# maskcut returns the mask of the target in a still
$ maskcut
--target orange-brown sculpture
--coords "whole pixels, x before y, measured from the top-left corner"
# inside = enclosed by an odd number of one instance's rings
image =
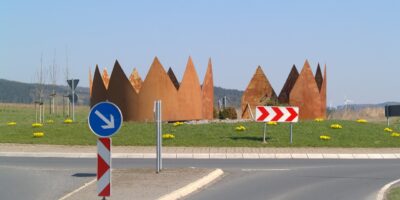
[[[207,70],[203,81],[202,90],[202,101],[203,99],[202,114],[203,118],[208,120],[212,120],[214,116],[213,116],[214,96],[214,91],[213,76],[211,60],[209,58]]]
[[[109,76],[106,68],[104,68],[103,71],[102,77],[105,87],[108,88],[109,82]]]
[[[171,67],[169,68],[167,73],[171,80],[177,90],[179,89],[179,83],[176,77],[174,72],[173,71]]]
[[[92,91],[90,99],[90,105],[91,107],[100,102],[107,100],[107,90],[105,86],[101,75],[99,69],[97,65],[96,66],[93,79],[92,87],[91,89]]]
[[[142,80],[136,68],[135,67],[131,75],[130,76],[129,80],[136,92],[136,93],[140,93],[139,92],[142,86],[143,81]]]
[[[309,64],[308,61],[306,61],[302,70],[291,92],[290,91],[289,101],[290,105],[299,107],[299,119],[306,119],[325,118],[325,116],[322,116],[321,109],[322,104],[321,101],[321,96],[319,91],[318,86]]]
[[[279,95],[278,100],[280,104],[289,104],[289,99],[290,93],[297,80],[299,76],[299,74],[295,65],[294,64],[289,75]]]
[[[321,117],[326,118],[327,114],[326,106],[327,104],[326,97],[327,99],[327,79],[326,68],[326,64],[324,67],[324,72],[322,84],[320,91],[321,107]]]
[[[107,91],[107,100],[116,104],[120,109],[122,113],[124,119],[130,119],[135,118],[135,110],[137,110],[137,106],[136,102],[138,101],[138,95],[134,89],[131,83],[127,78],[124,73],[118,61],[116,61],[109,81],[109,85]]]
[[[105,83],[100,74],[97,65],[93,80],[91,100],[91,106],[101,101],[107,100],[116,104],[121,110],[125,121],[154,121],[154,101],[158,100],[162,100],[162,119],[166,121],[180,121],[189,120],[212,119],[213,109],[213,83],[211,59],[209,62],[202,88],[191,58],[189,58],[181,84],[179,84],[172,70],[167,74],[156,56],[143,83],[136,69],[135,69],[129,79],[127,78],[118,62],[116,60],[107,88],[105,87]],[[172,81],[171,74],[175,77],[175,81]]]
[[[276,94],[271,85],[260,66],[258,66],[257,69],[250,82],[243,94],[241,106],[242,110],[242,119],[248,119],[252,117],[251,115],[255,112],[250,110],[254,110],[256,106],[260,106],[270,102],[276,102],[277,98]]]
[[[300,119],[305,119],[326,118],[326,92],[327,82],[326,67],[325,65],[323,77],[322,75],[319,63],[314,77],[313,73],[307,60],[306,60],[303,68],[299,75],[299,73],[294,65],[281,91],[276,104],[290,105],[299,107],[299,115]],[[252,110],[253,115],[254,114],[256,106],[263,105],[267,105],[267,103],[262,101],[263,97],[269,95],[273,90],[266,78],[260,67],[258,67],[256,72],[249,84],[249,85],[243,94],[242,101],[242,118],[247,119],[251,117],[249,114]],[[269,88],[265,86],[269,84]],[[253,88],[257,85],[257,88]]]

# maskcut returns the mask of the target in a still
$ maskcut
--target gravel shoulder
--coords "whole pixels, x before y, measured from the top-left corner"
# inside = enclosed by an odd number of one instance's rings
[[[121,200],[128,199],[139,199],[144,200],[157,199],[167,194],[177,190],[185,186],[198,180],[214,171],[216,169],[188,168],[179,168],[175,169],[165,169],[159,174],[155,173],[154,169],[120,169],[112,171],[112,176],[111,197],[106,198],[110,200],[115,199]],[[96,181],[66,199],[70,200],[93,199],[99,200],[96,191]]]

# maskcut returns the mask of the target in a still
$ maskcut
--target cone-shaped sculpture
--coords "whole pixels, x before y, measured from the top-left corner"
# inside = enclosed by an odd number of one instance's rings
[[[99,69],[97,65],[96,66],[96,67],[93,80],[92,90],[92,94],[90,100],[90,105],[91,107],[100,102],[108,100],[107,99],[107,91],[104,85]]]
[[[295,65],[294,64],[287,79],[278,97],[279,103],[284,104],[289,104],[289,98],[291,90],[292,90],[295,83],[298,78],[299,74],[297,69]]]
[[[326,100],[327,96],[327,79],[326,68],[326,64],[324,67],[324,75],[322,84],[320,93],[321,103],[321,118],[325,118],[327,117],[326,108],[327,104]]]
[[[141,89],[139,93],[138,111],[139,115],[138,117],[138,121],[154,121],[154,115],[153,111],[154,107],[154,101],[158,100],[162,100],[162,119],[166,121],[170,121],[185,120],[183,117],[179,117],[181,113],[179,112],[177,91],[170,78],[162,66],[157,57],[156,56],[144,81]]]
[[[323,83],[323,79],[321,69],[319,64],[318,62],[317,69],[315,75],[315,80],[317,84],[319,91],[321,91],[322,83]]]
[[[177,84],[178,90],[172,81],[170,77],[173,73],[172,68],[169,75],[168,75],[157,58],[156,56],[143,83],[136,69],[128,79],[117,60],[112,71],[110,79],[108,79],[108,75],[106,69],[102,75],[97,65],[93,80],[91,82],[91,100],[90,105],[92,106],[101,101],[109,101],[115,103],[121,110],[125,121],[154,121],[154,101],[158,100],[162,100],[162,121],[180,121],[206,119],[212,119],[213,113],[213,82],[211,61],[210,60],[204,80],[203,89],[200,85],[198,77],[191,58],[190,57],[187,65],[181,85]],[[108,80],[108,89],[106,88],[104,80]],[[205,98],[204,105],[202,98]]]
[[[135,67],[131,75],[130,76],[129,80],[132,86],[135,90],[136,93],[139,93],[140,89],[141,89],[143,81],[142,80],[136,68]]]
[[[300,119],[313,119],[321,117],[321,99],[320,95],[316,81],[309,64],[307,60],[306,60],[305,64],[291,92],[289,97],[289,101],[290,105],[294,106],[298,106],[300,111],[299,116]]]
[[[169,68],[167,73],[171,80],[177,90],[179,89],[179,83],[171,67]]]
[[[214,93],[213,76],[212,68],[211,57],[208,62],[208,65],[206,73],[203,81],[202,90],[202,102],[203,100],[202,113],[203,119],[213,120],[214,99],[213,96]]]
[[[197,74],[193,63],[191,57],[189,57],[188,61],[178,92],[179,107],[181,108],[180,115],[182,119],[191,120],[197,120],[202,119],[202,94],[199,79]]]
[[[250,109],[246,109],[246,106],[250,106],[251,110],[251,111],[254,115],[255,111],[255,107],[258,106],[263,106],[268,102],[276,102],[277,98],[276,94],[266,76],[260,66],[259,65],[249,84],[243,94],[242,99],[241,105],[242,113],[242,118],[244,119],[248,119],[251,117],[250,114]],[[244,112],[242,112],[246,110],[248,111]]]
[[[106,68],[103,69],[102,79],[106,88],[108,88],[109,82],[109,76]]]
[[[92,84],[93,86],[92,75],[91,70],[89,67],[89,93],[91,97],[92,95]]]
[[[137,108],[138,96],[122,69],[118,61],[116,61],[110,78],[108,90],[108,101],[112,102],[118,106],[123,114],[123,118],[127,121],[135,120],[136,116],[135,116]]]

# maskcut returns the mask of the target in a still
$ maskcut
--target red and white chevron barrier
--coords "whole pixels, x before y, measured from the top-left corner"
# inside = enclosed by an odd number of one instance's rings
[[[99,138],[97,144],[98,153],[97,158],[98,156],[97,169],[97,188],[98,196],[107,197],[111,196],[111,138],[105,137],[107,138]]]
[[[257,106],[256,109],[256,121],[259,122],[267,122],[271,121],[278,122],[298,122],[299,108],[297,107],[288,107],[268,106]]]

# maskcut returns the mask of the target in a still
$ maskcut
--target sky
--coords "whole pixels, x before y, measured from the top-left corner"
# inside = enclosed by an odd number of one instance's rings
[[[31,83],[36,82],[36,75],[41,65],[47,70],[54,62],[57,66],[57,84],[65,84],[67,66],[70,77],[80,79],[79,86],[89,86],[88,73],[90,67],[93,72],[97,63],[101,69],[106,67],[110,74],[115,60],[119,61],[128,77],[135,67],[144,79],[155,56],[158,57],[165,69],[172,67],[178,78],[181,80],[189,55],[193,60],[201,82],[206,70],[208,59],[212,58],[215,86],[244,90],[259,64],[262,68],[278,95],[294,63],[300,72],[307,58],[314,72],[318,63],[327,66],[328,82],[328,105],[342,105],[346,99],[356,103],[379,103],[389,101],[400,101],[398,90],[400,71],[400,1],[356,1],[352,0],[332,1],[271,1],[238,1],[234,0],[168,1],[114,1],[104,0],[34,1],[6,0],[0,2],[0,78]],[[50,82],[49,76],[45,79]]]

